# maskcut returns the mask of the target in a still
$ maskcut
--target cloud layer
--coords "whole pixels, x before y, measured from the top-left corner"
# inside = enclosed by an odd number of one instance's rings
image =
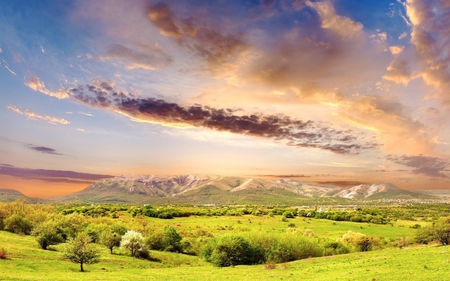
[[[264,138],[282,142],[290,146],[310,148],[317,148],[331,151],[340,154],[347,154],[358,153],[363,150],[375,148],[377,144],[359,139],[352,131],[336,130],[316,123],[310,120],[304,121],[280,115],[266,115],[261,113],[246,115],[247,114],[238,115],[236,110],[228,109],[218,109],[206,106],[197,105],[191,106],[183,106],[160,99],[139,99],[123,93],[115,91],[111,85],[104,82],[97,86],[91,85],[81,86],[70,90],[70,94],[76,99],[95,108],[102,108],[114,111],[127,116],[137,121],[144,121],[166,125],[182,125],[208,129]]]
[[[99,179],[114,177],[109,175],[82,173],[71,171],[57,170],[35,169],[21,168],[6,164],[0,164],[0,174],[19,178],[31,180],[39,180],[49,182],[75,183],[82,184],[89,184]]]
[[[412,172],[415,174],[420,174],[425,175],[436,178],[448,178],[448,175],[446,173],[450,163],[448,160],[435,157],[431,157],[420,155],[416,156],[412,156],[400,155],[402,156],[394,155],[387,155],[386,159],[398,164],[413,168]]]

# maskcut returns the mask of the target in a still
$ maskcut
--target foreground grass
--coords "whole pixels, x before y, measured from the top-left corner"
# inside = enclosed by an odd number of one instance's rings
[[[11,233],[0,231],[0,243],[8,252],[8,258],[0,261],[0,280],[174,280],[346,280],[423,280],[444,280],[450,275],[450,247],[421,246],[401,249],[394,248],[377,251],[319,258],[314,258],[283,264],[276,265],[274,269],[266,269],[264,265],[244,266],[238,266],[230,268],[216,268],[194,256],[160,252],[151,252],[151,256],[156,261],[148,261],[136,259],[120,254],[110,255],[107,249],[102,249],[102,253],[100,263],[86,266],[87,272],[79,272],[79,266],[64,259],[61,253],[57,251],[45,251],[40,249],[32,236],[20,236]]]

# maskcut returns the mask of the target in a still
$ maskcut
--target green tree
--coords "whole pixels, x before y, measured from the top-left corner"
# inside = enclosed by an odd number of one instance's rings
[[[181,246],[180,241],[181,243],[182,238],[177,232],[175,228],[172,226],[166,226],[163,231],[163,241],[164,249],[165,251],[176,252],[180,252],[181,250]]]
[[[446,217],[440,219],[431,226],[425,227],[418,231],[416,235],[416,240],[420,243],[426,244],[434,240],[438,241],[443,245],[450,245],[450,217]]]
[[[84,270],[83,264],[91,264],[98,263],[100,255],[98,251],[93,243],[91,243],[91,239],[87,234],[79,233],[75,238],[71,238],[68,242],[63,249],[64,256],[74,263],[80,264],[80,271],[83,272]]]
[[[57,228],[54,222],[52,221],[47,221],[45,222],[40,224],[35,228],[33,230],[31,235],[36,236],[36,240],[42,249],[47,250],[49,245],[55,245],[64,242],[64,239],[61,233]]]
[[[236,265],[248,264],[252,264],[254,260],[254,252],[251,246],[243,237],[237,236],[232,236],[226,235],[217,239],[213,239],[209,240],[208,244],[203,248],[202,253],[203,257],[208,261],[212,263],[217,266],[222,267]]]
[[[118,246],[119,248],[122,237],[126,232],[126,228],[123,226],[116,225],[112,225],[107,228],[103,231],[101,232],[100,237],[100,243],[104,245],[109,249],[111,254],[113,253],[113,248]]]

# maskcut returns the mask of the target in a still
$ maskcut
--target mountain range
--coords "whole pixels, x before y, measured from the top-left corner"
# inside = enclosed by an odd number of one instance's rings
[[[284,204],[295,205],[314,202],[332,203],[347,202],[355,200],[404,199],[437,199],[436,193],[416,192],[405,190],[388,183],[361,184],[349,187],[339,187],[334,185],[311,183],[290,178],[276,179],[269,179],[257,177],[243,177],[208,175],[123,175],[121,176],[97,180],[86,188],[80,191],[61,196],[43,199],[30,198],[15,190],[7,189],[0,189],[0,202],[6,202],[16,200],[24,200],[28,202],[46,202],[61,203],[66,202],[89,203],[157,204],[172,204],[176,203],[199,204]]]
[[[254,177],[243,177],[208,175],[124,175],[117,177],[98,180],[82,191],[48,199],[55,202],[84,202],[88,203],[102,202],[134,204],[138,203],[159,204],[185,203],[194,204],[288,204],[293,205],[308,202],[312,200],[326,202],[344,202],[352,199],[363,200],[392,199],[419,199],[434,198],[431,195],[405,190],[388,183],[362,184],[345,188],[332,185],[325,185],[301,181],[289,178],[285,179],[269,179]]]

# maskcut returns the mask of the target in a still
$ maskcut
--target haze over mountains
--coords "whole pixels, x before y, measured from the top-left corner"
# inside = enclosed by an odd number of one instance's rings
[[[123,175],[118,177],[102,179],[98,180],[83,190],[62,196],[48,198],[44,201],[55,202],[114,203],[126,203],[130,204],[153,203],[167,204],[176,203],[205,204],[294,204],[307,201],[323,199],[325,201],[346,201],[354,199],[363,200],[394,199],[421,199],[438,198],[429,194],[404,190],[388,183],[361,184],[347,188],[301,181],[289,178],[279,179],[268,179],[252,177],[241,177],[209,175]],[[0,189],[0,201],[11,201],[15,198],[32,202],[35,199],[24,196],[19,191]]]

